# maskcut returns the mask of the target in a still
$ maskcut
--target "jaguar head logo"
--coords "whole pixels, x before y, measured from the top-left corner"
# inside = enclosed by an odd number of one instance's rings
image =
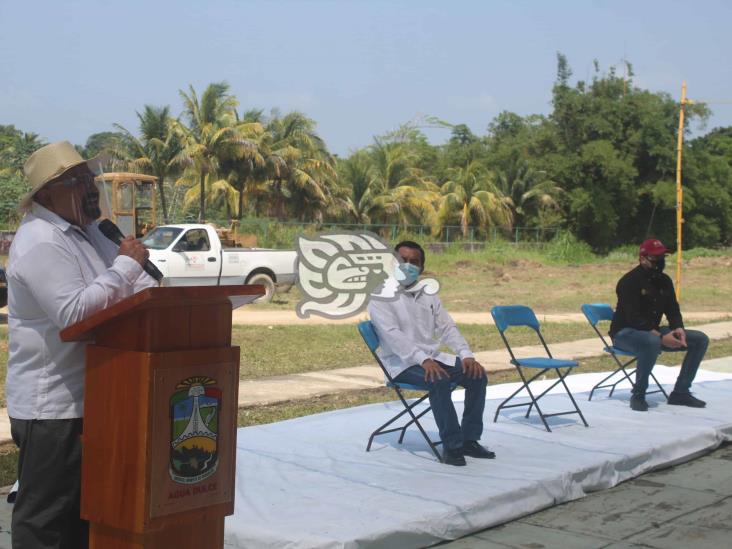
[[[298,236],[296,244],[298,259],[298,283],[304,297],[295,310],[300,318],[307,318],[312,314],[335,319],[345,318],[363,312],[371,298],[386,300],[395,299],[402,288],[399,282],[404,277],[399,268],[399,258],[391,248],[375,234],[366,232],[344,232],[326,233],[314,237]],[[432,295],[439,290],[439,283],[433,279],[426,278],[419,281],[414,290],[423,289]]]

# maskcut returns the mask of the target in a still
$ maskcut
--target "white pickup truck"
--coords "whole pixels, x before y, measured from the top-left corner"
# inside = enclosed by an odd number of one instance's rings
[[[263,284],[267,293],[257,301],[271,301],[276,289],[287,291],[296,281],[296,252],[288,250],[276,250],[257,248],[223,248],[217,233],[211,225],[203,224],[160,225],[150,232],[142,239],[142,243],[149,249],[151,262],[164,274],[163,285],[170,286],[257,284]]]

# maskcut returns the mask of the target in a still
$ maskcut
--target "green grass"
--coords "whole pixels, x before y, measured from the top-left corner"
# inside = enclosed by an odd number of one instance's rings
[[[240,378],[247,379],[373,364],[373,360],[354,325],[303,325],[245,326],[240,325],[233,328],[233,344],[241,347],[241,363]],[[505,348],[496,329],[492,326],[465,324],[458,327],[474,352]],[[549,344],[596,337],[587,323],[542,323],[542,332]],[[540,344],[534,332],[529,329],[512,328],[508,334],[512,346]]]
[[[0,446],[0,486],[7,486],[13,484],[17,477],[17,471],[18,449],[14,444],[10,443]]]
[[[578,312],[581,304],[591,302],[616,303],[615,288],[618,279],[637,264],[636,248],[619,250],[605,257],[601,257],[575,250],[563,251],[560,242],[544,249],[526,248],[502,242],[489,244],[485,249],[471,252],[458,249],[455,244],[442,253],[427,253],[425,275],[437,278],[441,284],[440,297],[449,311],[486,312],[494,305],[525,304],[542,313]],[[732,249],[723,251],[701,249],[685,252],[682,273],[682,311],[732,311],[732,278],[729,274],[732,263]],[[253,305],[253,310],[293,310],[302,297],[296,286],[290,292],[277,295],[272,303]],[[672,254],[667,261],[669,275],[674,279],[676,256]]]
[[[372,364],[373,360],[354,325],[278,325],[274,326],[235,326],[233,330],[233,344],[241,347],[241,378],[246,379]],[[474,352],[503,348],[503,344],[495,327],[471,324],[458,326]],[[588,325],[579,323],[548,323],[541,326],[547,341],[556,342],[592,337],[593,333]],[[510,332],[511,342],[516,345],[537,344],[538,340],[532,331],[517,329]]]
[[[266,377],[373,364],[373,359],[353,325],[296,325],[252,326],[238,325],[233,327],[233,344],[240,346],[241,352],[240,378],[245,379],[256,379]],[[458,326],[474,352],[502,349],[503,345],[497,330],[492,326],[468,324]],[[542,330],[549,344],[595,337],[590,328],[586,323],[543,323]],[[528,329],[512,329],[509,334],[512,345],[538,344],[535,334]],[[7,366],[7,326],[0,326],[0,379],[4,380]],[[4,383],[0,383],[0,407],[6,406]]]

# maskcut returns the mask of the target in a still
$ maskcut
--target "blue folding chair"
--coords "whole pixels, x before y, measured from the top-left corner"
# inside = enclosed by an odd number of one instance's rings
[[[525,415],[527,419],[533,407],[535,407],[547,431],[552,432],[545,418],[556,416],[572,414],[578,414],[586,427],[588,425],[564,379],[574,367],[578,366],[577,361],[558,359],[553,357],[541,333],[540,324],[531,308],[519,305],[511,306],[494,306],[491,310],[492,316],[511,358],[511,362],[516,368],[523,382],[522,386],[507,398],[498,406],[494,418],[495,423],[502,409],[529,406]],[[535,331],[548,357],[516,358],[505,333],[511,326],[518,327],[530,327]],[[574,410],[547,414],[543,413],[538,401],[558,384],[562,384],[574,407]],[[530,386],[533,381],[551,370],[556,372],[558,379],[540,394],[535,396]],[[507,404],[525,389],[531,401],[512,404]],[[524,372],[524,368],[538,369],[538,372],[528,379]]]
[[[371,321],[361,321],[358,325],[359,332],[374,358],[383,371],[386,381],[386,386],[394,389],[403,405],[404,409],[372,433],[365,451],[369,452],[375,437],[381,435],[393,432],[402,431],[397,442],[402,443],[407,429],[413,424],[417,426],[420,432],[439,461],[442,462],[442,458],[436,447],[443,442],[439,441],[433,442],[429,437],[418,420],[431,411],[431,406],[427,405],[425,409],[415,415],[414,409],[426,400],[429,395],[429,389],[425,386],[413,385],[394,381],[380,359],[376,351],[380,345],[378,337]],[[405,390],[424,392],[426,393],[410,404],[401,392]],[[406,424],[401,427],[386,429],[407,413],[411,418]],[[453,383],[452,390],[457,386]]]
[[[617,385],[627,379],[633,387],[635,385],[631,377],[635,371],[635,368],[629,371],[625,369],[632,365],[638,359],[634,354],[609,344],[598,328],[599,323],[605,321],[612,321],[614,312],[612,308],[609,304],[582,304],[581,309],[588,322],[599,337],[603,344],[603,351],[611,355],[617,366],[616,370],[596,384],[591,391],[588,400],[591,400],[594,393],[597,389],[611,388],[608,396],[611,398]],[[649,394],[660,392],[668,399],[667,394],[651,371],[651,377],[658,387],[657,390],[646,392]],[[618,380],[614,382],[608,382],[617,374],[622,374]],[[622,362],[619,357],[631,357],[627,362]]]

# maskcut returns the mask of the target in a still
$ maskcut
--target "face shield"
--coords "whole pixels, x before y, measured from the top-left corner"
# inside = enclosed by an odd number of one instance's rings
[[[87,168],[84,163],[69,170],[61,176],[45,185],[42,189],[37,192],[34,199],[36,201],[70,223],[83,227],[98,219],[101,213],[98,187],[94,176]]]
[[[112,182],[105,180],[103,165],[111,158],[107,155],[103,154],[87,162],[87,165],[94,176],[94,183],[98,199],[98,209],[99,213],[95,219],[102,218],[112,219],[112,211],[111,190]]]

